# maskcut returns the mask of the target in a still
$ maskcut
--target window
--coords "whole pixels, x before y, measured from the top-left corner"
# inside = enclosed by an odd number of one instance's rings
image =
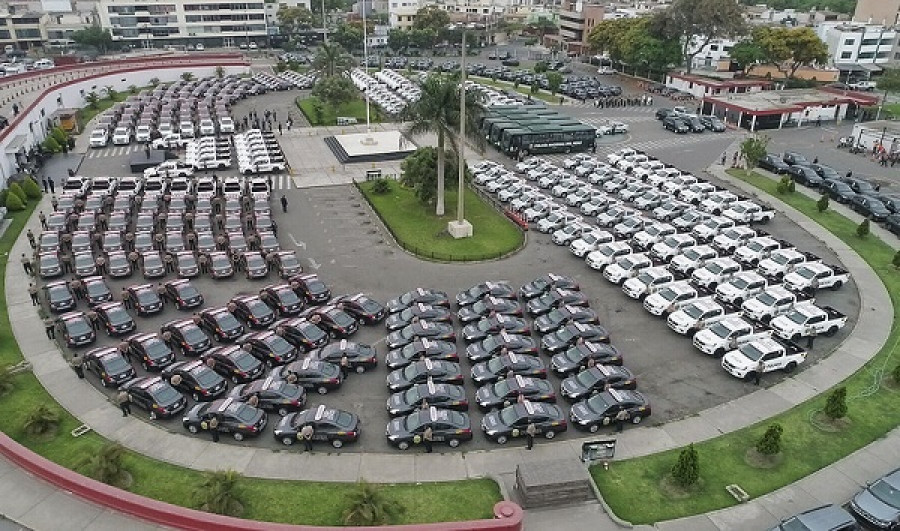
[[[851,58],[852,54],[852,52],[842,52],[841,55],[841,59],[847,59]]]
[[[855,43],[855,39],[851,39],[845,39],[844,41],[844,45],[852,45]]]
[[[863,52],[858,55],[858,59],[862,60],[863,59],[873,59],[875,55],[874,52]]]

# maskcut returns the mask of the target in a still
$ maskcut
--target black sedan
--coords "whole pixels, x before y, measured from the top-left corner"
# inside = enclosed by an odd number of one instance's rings
[[[345,443],[354,442],[358,439],[360,432],[360,420],[355,414],[323,405],[319,405],[317,408],[291,413],[283,417],[274,429],[274,437],[286,445],[291,445],[298,437],[303,426],[310,425],[313,429],[312,441],[328,441],[335,448],[341,448]]]
[[[117,251],[118,252],[111,252],[107,254],[107,267],[110,277],[115,278],[124,278],[129,277],[132,273],[131,263],[129,261],[125,253]]]
[[[361,293],[354,295],[347,295],[337,298],[334,302],[337,306],[354,317],[362,323],[367,325],[376,324],[386,317],[387,313],[386,308],[380,303]]]
[[[637,424],[641,422],[643,418],[650,416],[651,410],[648,400],[639,392],[633,391],[610,389],[578,402],[573,405],[570,410],[570,420],[576,428],[593,432],[598,431],[600,427],[612,424],[619,411],[624,409],[628,414],[630,422]]]
[[[305,303],[288,284],[282,284],[278,285],[272,285],[264,287],[259,293],[261,299],[272,308],[278,312],[279,316],[284,317],[293,316],[298,314],[305,308]]]
[[[274,266],[280,277],[286,279],[302,274],[302,267],[296,255],[293,251],[279,251],[274,254],[273,260]]]
[[[317,393],[324,395],[329,391],[339,388],[343,381],[343,377],[337,364],[314,359],[307,357],[282,366],[273,373],[286,380],[292,381],[302,386],[306,389],[315,389]]]
[[[125,341],[128,345],[126,352],[129,358],[133,359],[141,365],[145,371],[156,370],[160,370],[169,365],[175,361],[175,356],[172,350],[158,335],[149,333],[139,333],[128,337]]]
[[[556,331],[543,337],[541,343],[541,348],[550,353],[556,353],[565,350],[576,343],[585,341],[609,343],[609,335],[607,330],[599,325],[584,324],[573,322],[568,324]]]
[[[184,410],[187,404],[186,398],[163,379],[157,376],[132,379],[121,386],[122,390],[128,393],[131,403],[136,406],[148,411],[150,419],[165,418],[170,418]]]
[[[226,381],[218,374],[201,360],[177,362],[163,369],[162,376],[177,389],[190,395],[196,401],[210,401],[222,395],[227,389]]]
[[[339,364],[342,358],[346,356],[350,367],[358,373],[362,373],[368,370],[375,368],[377,364],[377,356],[376,349],[370,345],[362,344],[342,339],[341,341],[327,345],[313,352],[310,357],[323,361]]]
[[[171,336],[169,347],[177,346],[185,356],[198,356],[207,350],[212,346],[212,342],[203,330],[190,319],[182,319],[175,321],[171,321],[165,324],[160,328],[159,333],[164,335],[167,331]]]
[[[110,301],[112,300],[112,293],[102,276],[93,276],[82,279],[82,283],[84,288],[85,297],[89,305],[92,305]]]
[[[873,482],[867,484],[867,486],[852,499],[849,505],[849,509],[867,523],[879,529],[897,529],[900,525],[900,469],[896,469]]]
[[[792,178],[796,182],[811,188],[817,188],[821,186],[824,180],[817,172],[808,166],[794,165],[789,168],[787,172]]]
[[[73,265],[75,273],[78,277],[83,277],[95,275],[97,274],[97,269],[95,259],[92,253],[88,251],[89,252],[76,253],[74,256]],[[40,265],[42,272],[43,270],[44,264],[42,259]],[[42,273],[42,276],[46,277],[47,276]]]
[[[455,343],[446,341],[437,341],[424,338],[419,338],[399,349],[390,350],[385,358],[386,364],[389,369],[396,369],[405,367],[411,363],[426,358],[454,362],[459,362],[459,356]]]
[[[267,423],[267,415],[262,410],[231,398],[196,405],[187,412],[182,420],[183,426],[190,432],[195,434],[203,430],[208,430],[210,421],[215,418],[217,422],[217,431],[221,433],[230,433],[236,441],[243,441],[245,437],[259,435],[264,429]]]
[[[416,304],[450,307],[450,298],[445,292],[441,291],[423,288],[417,288],[387,302],[386,307],[389,314],[398,313]]]
[[[118,302],[108,302],[97,305],[93,308],[100,320],[108,335],[113,336],[120,336],[132,332],[136,327],[135,322],[122,303]]]
[[[213,252],[208,254],[210,276],[215,279],[223,279],[232,277],[234,273],[234,269],[232,261],[228,253],[219,251],[221,252]]]
[[[572,401],[581,399],[591,394],[609,389],[636,389],[637,381],[633,374],[627,369],[621,366],[596,365],[564,379],[560,386],[560,391],[563,397]]]
[[[486,414],[482,420],[482,430],[487,438],[501,444],[505,444],[511,438],[524,437],[529,424],[533,424],[538,435],[542,434],[548,439],[554,438],[557,433],[567,431],[567,422],[563,410],[556,405],[543,403],[534,403],[526,401],[522,403],[517,403],[503,409]]]
[[[96,340],[96,335],[89,321],[84,312],[69,312],[60,316],[57,321],[58,326],[68,347],[73,348],[88,345],[92,343]]]
[[[385,322],[386,327],[388,331],[393,331],[401,329],[410,324],[415,320],[423,320],[431,322],[451,323],[453,314],[447,307],[435,305],[430,305],[422,303],[417,303],[399,312],[394,313],[388,316]]]
[[[43,279],[55,278],[63,274],[62,266],[58,254],[54,251],[40,254],[37,261],[37,269],[40,276]]]
[[[445,323],[436,323],[420,320],[409,325],[401,330],[395,331],[389,334],[386,339],[386,345],[391,349],[395,349],[400,348],[412,342],[416,339],[425,337],[434,340],[451,341],[455,341],[456,337],[453,326]]]
[[[289,283],[298,294],[304,297],[309,304],[321,304],[327,302],[331,297],[331,292],[325,283],[314,274],[307,274],[293,276],[289,279]]]
[[[51,312],[58,313],[67,311],[73,309],[76,305],[76,301],[66,281],[55,281],[44,286],[45,296]]]
[[[821,190],[832,198],[840,203],[848,204],[856,194],[848,184],[842,181],[832,180],[825,180],[820,186]]]
[[[427,359],[415,362],[401,369],[391,371],[386,378],[387,387],[393,392],[403,391],[417,384],[424,383],[430,380],[437,383],[447,383],[461,385],[464,378],[459,364],[440,360]]]
[[[173,301],[178,309],[181,310],[196,308],[204,303],[204,299],[201,293],[191,284],[190,280],[184,279],[170,281],[164,284],[167,298]]]
[[[420,443],[425,430],[430,427],[432,431],[432,441],[437,442],[445,442],[452,448],[456,448],[463,441],[471,440],[473,436],[468,415],[464,413],[447,409],[440,409],[432,407],[427,410],[416,411],[407,416],[394,419],[387,425],[386,434],[388,442],[401,450],[409,449],[411,445]]]
[[[599,318],[595,311],[586,307],[563,305],[535,319],[534,324],[535,329],[538,333],[543,335],[551,333],[571,322],[586,324],[599,324]]]
[[[151,284],[129,286],[127,289],[134,308],[139,316],[145,316],[160,313],[163,309],[163,303],[158,295],[155,287]]]
[[[542,359],[536,356],[510,353],[499,356],[496,356],[486,361],[475,364],[471,371],[471,376],[476,385],[482,385],[517,375],[540,378],[547,378],[547,369]]]
[[[553,372],[560,376],[565,376],[588,366],[589,360],[593,359],[596,364],[609,365],[623,365],[623,357],[616,347],[605,343],[586,342],[570,347],[567,351],[552,356],[550,367]]]
[[[458,294],[456,298],[456,302],[460,307],[470,305],[485,297],[490,296],[509,299],[515,299],[517,296],[515,289],[509,284],[505,282],[486,282],[476,285]]]
[[[275,313],[258,295],[245,295],[241,296],[234,296],[229,303],[234,305],[233,315],[246,323],[253,329],[263,329],[272,324],[275,320]]]
[[[544,294],[529,301],[527,305],[527,313],[533,317],[539,317],[562,305],[585,306],[589,306],[589,300],[587,295],[580,291],[576,291],[554,288]]]
[[[578,283],[574,278],[562,275],[552,273],[548,273],[529,282],[521,287],[518,294],[524,299],[528,300],[541,295],[552,288],[562,288],[576,291],[580,289]]]
[[[174,260],[176,272],[180,278],[195,278],[199,273],[199,266],[195,254],[191,251],[183,251],[174,253]]]
[[[884,221],[891,213],[883,203],[877,199],[867,195],[858,194],[850,199],[850,207],[864,216],[875,221]]]
[[[143,252],[141,259],[144,279],[159,278],[165,276],[166,272],[164,263],[159,253],[153,251]]]
[[[529,335],[530,331],[530,327],[525,319],[499,314],[481,318],[478,322],[469,324],[464,327],[462,332],[464,340],[468,343],[482,340],[491,335],[504,331],[511,334]]]
[[[823,165],[816,163],[814,163],[809,165],[818,175],[824,179],[839,179],[841,178],[839,173],[831,167]]]
[[[894,234],[900,236],[900,214],[892,214],[886,218],[885,223],[885,228]]]
[[[199,357],[211,368],[223,377],[230,379],[234,384],[253,380],[261,376],[265,370],[265,365],[246,350],[235,345],[210,348]]]
[[[537,343],[529,336],[515,334],[511,334],[501,331],[500,333],[489,336],[480,342],[468,345],[466,349],[466,357],[473,363],[485,360],[495,355],[510,352],[520,354],[537,355],[539,351]]]
[[[392,394],[387,400],[386,405],[387,411],[392,416],[408,415],[416,410],[431,406],[446,409],[461,411],[467,410],[469,405],[466,396],[465,388],[461,386],[430,381],[425,383],[416,385],[406,390]]]
[[[512,378],[506,378],[495,383],[483,386],[476,391],[475,398],[479,408],[483,411],[506,407],[526,399],[531,402],[556,402],[556,394],[552,384],[545,379],[531,378],[518,375]]]
[[[297,348],[288,341],[274,332],[269,330],[254,333],[241,338],[237,341],[243,348],[270,368],[294,361],[297,357],[299,352]]]
[[[134,369],[125,357],[115,347],[102,347],[91,350],[84,355],[83,365],[85,369],[96,374],[99,378],[100,382],[103,387],[116,387],[136,377],[136,373]]]
[[[351,315],[337,307],[332,305],[311,308],[306,315],[311,321],[324,330],[333,338],[347,338],[354,334],[358,329],[358,321]]]
[[[777,174],[783,174],[788,173],[790,166],[784,162],[780,156],[772,154],[767,154],[758,160],[757,165],[761,168]]]
[[[301,385],[270,377],[265,379],[256,380],[248,383],[235,386],[229,396],[242,401],[247,402],[255,397],[256,406],[265,411],[276,412],[281,416],[285,416],[291,412],[302,410],[306,403],[306,392]]]
[[[522,306],[517,300],[497,298],[492,296],[487,296],[471,305],[462,307],[458,312],[458,318],[460,322],[466,324],[480,319],[485,316],[498,314],[502,315],[519,316],[523,316],[523,310]]]
[[[274,328],[275,332],[283,337],[293,345],[304,352],[308,352],[316,348],[322,347],[328,343],[330,339],[329,334],[310,320],[303,318],[290,318],[275,323]]]
[[[269,271],[268,264],[260,251],[247,251],[242,254],[243,265],[245,272],[245,277],[250,280],[254,280],[268,277]]]

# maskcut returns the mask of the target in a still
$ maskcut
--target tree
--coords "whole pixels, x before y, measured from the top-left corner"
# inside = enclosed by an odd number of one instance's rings
[[[138,90],[137,86],[133,84],[132,84],[128,86],[128,92],[131,94],[137,94]]]
[[[418,149],[401,163],[402,176],[401,184],[414,190],[417,199],[426,204],[435,204],[438,194],[438,151],[434,147],[428,146]],[[454,175],[458,170],[457,162],[451,151],[444,154],[445,166],[445,174]],[[452,180],[443,180],[443,191],[452,187]]]
[[[353,50],[362,48],[363,42],[363,32],[361,24],[360,26],[345,23],[338,26],[336,30],[332,33],[331,38],[337,43],[347,50]]]
[[[379,526],[393,523],[404,511],[403,506],[386,496],[382,487],[360,480],[353,492],[348,495],[349,503],[343,514],[343,521],[345,525],[358,526]]]
[[[765,156],[767,152],[767,147],[771,138],[766,136],[755,135],[744,140],[740,145],[740,153],[745,162],[747,170],[751,170],[757,166],[759,160]]]
[[[92,91],[87,93],[84,97],[85,101],[91,109],[96,110],[99,106],[100,99],[99,95],[95,91]]]
[[[681,56],[681,46],[676,38],[659,36],[654,30],[651,17],[633,18],[613,19],[605,20],[596,25],[589,36],[589,41],[593,50],[607,53],[612,60],[625,64],[657,71],[666,69],[672,64],[679,63]]]
[[[215,77],[219,79],[223,78],[225,74],[225,72],[224,68],[220,65],[216,67],[215,72]]]
[[[556,34],[558,31],[558,25],[548,18],[540,17],[534,22],[529,24],[524,28],[530,33],[537,34],[542,38],[548,34]]]
[[[675,0],[668,8],[653,17],[653,34],[676,40],[680,43],[681,53],[687,72],[690,73],[693,59],[704,47],[715,39],[730,38],[744,34],[746,26],[743,16],[744,8],[732,0]]]
[[[42,403],[31,410],[26,417],[23,426],[24,431],[29,435],[34,436],[38,436],[45,435],[53,431],[59,424],[61,417],[58,410],[52,409]]]
[[[154,77],[149,80],[149,84],[151,87],[155,87],[160,84],[160,79],[156,77]]]
[[[748,39],[735,44],[729,53],[731,59],[739,65],[743,73],[747,73],[755,64],[764,61],[766,57],[764,52],[760,45],[752,41],[752,39]]]
[[[781,451],[781,436],[783,432],[783,427],[777,423],[772,423],[767,429],[761,438],[756,444],[756,450],[761,454],[770,456],[779,454]]]
[[[189,72],[186,71],[181,74],[181,79],[187,82],[193,81],[194,77],[193,73]]]
[[[818,212],[822,213],[826,211],[829,207],[830,199],[827,194],[823,194],[817,201],[816,206]]]
[[[433,47],[437,42],[439,31],[429,28],[414,28],[409,31],[409,46],[415,47],[421,49],[428,49]]]
[[[794,78],[799,68],[816,64],[824,64],[828,57],[828,49],[826,44],[820,39],[812,28],[804,27],[792,28],[770,27],[760,27],[753,30],[752,39],[761,49],[766,62],[773,64],[777,69],[789,78]]]
[[[780,179],[777,185],[776,189],[777,193],[784,195],[795,191],[795,184],[793,179],[789,176],[785,176]]]
[[[549,89],[551,93],[555,95],[558,91],[563,81],[563,76],[559,72],[553,71],[546,74]]]
[[[427,5],[416,12],[415,18],[413,24],[413,29],[428,29],[435,32],[439,32],[447,27],[450,23],[450,18],[448,13],[436,5]]]
[[[40,199],[41,195],[41,190],[36,182],[33,177],[29,176],[30,177],[25,178],[22,184],[22,188],[27,198],[32,199]]]
[[[113,41],[112,36],[108,30],[104,29],[97,25],[92,26],[73,32],[70,38],[76,43],[83,46],[90,46],[95,48],[102,54],[107,52]]]
[[[672,469],[671,474],[674,480],[683,487],[688,487],[693,485],[698,481],[700,472],[698,455],[693,445],[691,444],[680,452],[678,460]]]
[[[119,94],[117,90],[111,85],[106,85],[103,89],[106,94],[107,99],[115,102],[118,98]]]
[[[535,64],[533,69],[535,73],[542,73],[547,72],[548,68],[548,66],[546,62],[542,61],[539,61]]]
[[[844,418],[847,414],[848,410],[846,400],[846,387],[841,386],[837,388],[829,394],[824,409],[824,413],[831,419],[837,419]]]
[[[116,443],[107,443],[97,451],[86,454],[80,459],[77,465],[78,470],[85,475],[94,479],[110,485],[118,486],[123,484],[128,476],[128,472],[124,469],[122,461],[125,451],[124,447]]]
[[[338,76],[326,77],[316,82],[312,90],[312,95],[328,105],[335,110],[341,105],[349,102],[357,97],[358,92],[354,84],[350,79]]]
[[[325,76],[330,77],[338,75],[348,70],[352,67],[352,59],[346,54],[344,49],[339,44],[332,42],[320,44],[318,52],[314,59],[312,64],[313,68],[321,71]]]
[[[397,51],[403,50],[410,46],[410,31],[400,28],[397,28],[389,30],[387,44],[390,49]]]
[[[299,33],[304,29],[310,28],[314,22],[314,16],[312,12],[304,6],[298,6],[296,7],[281,7],[277,12],[277,22],[280,34],[291,37]]]
[[[859,238],[864,238],[868,236],[870,232],[870,223],[868,218],[864,218],[862,222],[857,226],[856,233]]]
[[[8,210],[12,212],[21,211],[25,209],[24,201],[20,199],[17,195],[10,193],[7,197],[5,202],[5,206]]]
[[[877,89],[885,93],[880,107],[878,113],[878,118],[880,118],[884,105],[887,101],[889,93],[900,92],[900,69],[885,69],[881,76],[879,76],[876,83]]]
[[[243,509],[239,496],[238,485],[241,475],[233,470],[219,470],[205,476],[203,480],[194,490],[194,497],[199,509],[212,513],[233,516],[239,516]]]
[[[17,183],[11,183],[8,188],[10,194],[15,196],[22,201],[23,204],[27,203],[27,197],[24,191],[21,186]]]

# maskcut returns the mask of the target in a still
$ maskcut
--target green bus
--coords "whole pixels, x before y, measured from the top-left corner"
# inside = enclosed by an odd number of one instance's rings
[[[550,153],[568,153],[574,151],[583,151],[595,149],[596,129],[592,127],[581,124],[563,126],[522,129],[508,129],[503,132],[500,145],[501,151],[512,158],[526,157],[533,154]]]

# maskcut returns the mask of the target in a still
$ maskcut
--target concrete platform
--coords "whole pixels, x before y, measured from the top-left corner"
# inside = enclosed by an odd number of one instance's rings
[[[344,134],[327,137],[323,140],[335,156],[341,163],[378,162],[396,160],[402,160],[415,151],[417,146],[402,135],[400,131],[394,130],[378,131]]]

